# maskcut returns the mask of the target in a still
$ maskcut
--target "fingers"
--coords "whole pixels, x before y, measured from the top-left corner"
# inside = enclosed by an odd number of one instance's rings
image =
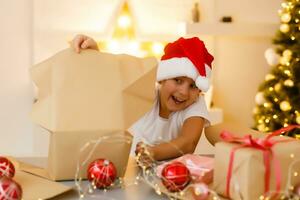
[[[85,35],[76,35],[72,41],[71,43],[71,47],[75,50],[76,53],[81,53],[79,52],[83,49],[91,49],[98,50],[98,47],[96,42],[91,38]]]
[[[154,161],[152,157],[151,156],[151,155],[148,150],[149,147],[142,142],[140,142],[136,145],[136,149],[135,152],[137,156],[138,160],[137,160],[139,165],[142,167],[146,167],[146,168],[150,167],[153,163]]]
[[[76,53],[80,53],[80,49],[81,45],[83,42],[85,38],[85,36],[83,35],[76,35],[72,41],[71,43],[71,47],[75,50]]]
[[[138,155],[138,153],[143,153],[145,150],[145,144],[142,142],[138,142],[140,143],[137,143],[136,147],[135,154]]]
[[[152,158],[147,154],[143,153],[141,153],[141,155],[140,153],[137,161],[139,166],[142,167],[146,167],[146,168],[150,167],[153,163],[154,162]]]
[[[85,49],[88,47],[88,40],[90,39],[86,39],[85,41],[84,39],[80,46],[80,48]]]

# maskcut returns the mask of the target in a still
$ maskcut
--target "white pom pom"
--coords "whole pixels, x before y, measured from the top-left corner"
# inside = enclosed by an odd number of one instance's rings
[[[264,99],[264,94],[262,92],[258,92],[255,97],[255,100],[256,104],[261,105],[266,102],[265,97]]]
[[[269,48],[265,51],[265,55],[264,53],[267,62],[270,66],[274,66],[278,64],[279,62],[279,56],[275,51],[273,48]]]
[[[203,92],[207,92],[210,86],[210,82],[209,79],[201,76],[198,76],[198,77],[195,82],[197,87]]]

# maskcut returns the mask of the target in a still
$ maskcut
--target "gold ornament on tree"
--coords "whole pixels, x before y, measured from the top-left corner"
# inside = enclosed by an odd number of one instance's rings
[[[268,74],[265,76],[265,80],[268,81],[275,79],[275,76],[272,74]]]
[[[288,24],[281,24],[280,27],[280,31],[284,33],[285,33],[289,32],[290,28]]]
[[[280,104],[280,109],[283,111],[287,111],[291,110],[291,106],[289,102],[287,101],[282,101]]]
[[[288,79],[284,81],[284,85],[288,87],[293,87],[294,86],[294,82],[290,79]]]
[[[287,49],[285,50],[284,50],[282,54],[283,56],[284,57],[290,60],[292,56],[292,51],[288,49]]]
[[[290,70],[286,69],[285,71],[284,69],[284,73],[288,76],[291,76],[292,75]]]
[[[264,132],[266,128],[267,127],[263,124],[259,124],[258,126],[258,130],[262,132]]]
[[[284,57],[280,57],[279,61],[281,65],[287,65],[288,64],[290,59],[286,57],[282,56]]]
[[[287,23],[291,20],[291,15],[288,13],[284,13],[283,15],[282,13],[281,20],[282,22]]]
[[[281,85],[282,84],[278,83],[277,84],[276,83],[274,87],[276,92],[279,92],[281,89]]]
[[[300,116],[299,114],[296,118],[296,123],[299,124],[300,124]]]
[[[297,110],[295,111],[296,117],[296,123],[299,124],[300,124],[300,114]]]
[[[262,105],[266,108],[271,108],[272,106],[272,104],[268,102],[267,102]]]
[[[264,97],[264,96],[263,92],[258,92],[255,97],[255,102],[259,105],[261,105],[265,103],[266,101]]]

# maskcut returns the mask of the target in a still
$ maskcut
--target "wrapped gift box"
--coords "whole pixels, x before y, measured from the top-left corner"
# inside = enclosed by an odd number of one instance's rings
[[[188,168],[190,172],[192,177],[193,183],[198,183],[203,182],[207,184],[211,183],[213,179],[214,158],[192,154],[187,154],[168,162],[166,162],[162,164],[157,167],[157,176],[161,177],[161,174],[163,167],[171,162],[178,161],[182,163]]]
[[[248,147],[240,148],[241,144],[226,142],[220,142],[216,144],[214,180],[214,189],[220,194],[224,196],[229,196],[226,191],[230,158],[231,152],[235,149],[233,165],[232,166],[232,175],[229,186],[229,194],[232,199],[240,199],[249,200],[258,199],[265,194],[265,182],[266,168],[264,162],[263,150]],[[300,141],[289,138],[277,136],[271,139],[276,141],[281,140],[292,140],[288,142],[281,142],[276,144],[271,148],[273,153],[272,153],[270,165],[270,176],[269,183],[270,183],[268,192],[275,192],[276,190],[275,160],[277,160],[281,175],[280,186],[280,192],[285,191],[289,186],[300,182],[300,176],[294,176],[294,172],[300,172],[300,162],[296,161],[300,159]],[[291,180],[288,180],[289,172],[291,173]]]

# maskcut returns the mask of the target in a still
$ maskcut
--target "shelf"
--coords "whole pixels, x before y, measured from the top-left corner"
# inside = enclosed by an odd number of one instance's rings
[[[218,22],[216,23],[186,23],[185,26],[185,33],[189,35],[202,35],[223,36],[274,36],[276,31],[279,29],[279,24],[273,23],[222,23]]]

